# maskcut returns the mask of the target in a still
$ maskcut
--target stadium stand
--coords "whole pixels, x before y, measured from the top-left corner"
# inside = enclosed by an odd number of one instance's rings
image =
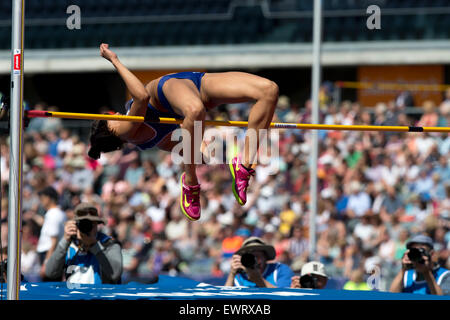
[[[134,0],[130,1],[80,0],[70,2],[80,7],[83,24],[83,29],[72,32],[66,28],[65,21],[69,15],[65,12],[69,4],[63,1],[45,0],[40,2],[32,1],[26,5],[26,17],[28,21],[26,47],[30,49],[63,48],[83,48],[97,46],[99,39],[117,46],[165,46],[255,43],[302,43],[311,41],[312,21],[312,1],[274,1],[190,0]],[[449,20],[435,17],[448,12],[437,9],[444,8],[450,4],[448,0],[430,1],[400,0],[396,1],[373,1],[385,10],[398,11],[395,15],[390,13],[382,30],[376,33],[365,32],[367,1],[343,1],[325,0],[324,5],[324,42],[361,41],[446,39],[450,35]],[[11,41],[7,36],[10,32],[8,23],[11,10],[11,2],[5,1],[0,4],[0,49],[7,49]],[[408,11],[413,8],[423,8],[419,13]]]

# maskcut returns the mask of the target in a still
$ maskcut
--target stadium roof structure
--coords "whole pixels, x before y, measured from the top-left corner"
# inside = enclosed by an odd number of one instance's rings
[[[212,70],[217,69],[222,69],[284,67],[310,67],[312,59],[312,44],[243,44],[235,45],[165,47],[119,47],[115,48],[123,63],[133,70],[183,69],[200,68]],[[390,64],[400,65],[409,64],[450,64],[450,40],[434,40],[432,41],[408,41],[356,42],[324,43],[322,47],[322,66],[350,66]],[[98,48],[72,49],[30,49],[24,51],[24,69],[26,74],[61,72],[87,72],[112,71],[112,67],[108,62],[101,59],[98,53]],[[8,74],[10,70],[10,51],[0,51],[0,74]]]

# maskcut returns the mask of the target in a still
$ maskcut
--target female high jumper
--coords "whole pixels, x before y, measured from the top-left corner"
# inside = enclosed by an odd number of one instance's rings
[[[108,44],[100,44],[100,55],[112,63],[125,83],[131,95],[132,99],[126,103],[127,115],[145,117],[145,119],[161,117],[183,119],[182,128],[187,130],[194,138],[194,121],[202,121],[202,127],[207,110],[221,104],[254,101],[248,117],[248,130],[253,129],[256,134],[257,146],[250,146],[251,141],[247,133],[244,146],[244,153],[235,157],[230,161],[229,165],[233,181],[232,187],[235,198],[243,206],[246,202],[246,194],[250,177],[255,174],[254,168],[256,164],[254,160],[259,146],[259,130],[268,128],[272,120],[278,98],[278,86],[273,81],[251,74],[240,72],[208,73],[196,72],[184,72],[165,75],[148,83],[145,87],[139,79],[120,62],[116,53],[109,49]],[[171,141],[171,133],[180,125],[145,122],[136,122],[104,120],[98,120],[93,122],[90,140],[91,145],[88,155],[94,159],[98,159],[101,152],[108,152],[120,149],[126,141],[138,146],[141,150],[156,147],[170,152],[178,142]],[[201,211],[199,197],[200,187],[196,174],[196,165],[193,160],[195,152],[191,152],[191,163],[184,163],[184,172],[180,178],[181,190],[180,206],[183,213],[191,220],[199,220]],[[194,151],[194,139],[191,139],[191,151]]]

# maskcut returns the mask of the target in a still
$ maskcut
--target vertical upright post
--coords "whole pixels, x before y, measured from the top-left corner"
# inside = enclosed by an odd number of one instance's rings
[[[313,53],[312,76],[312,82],[311,86],[312,90],[312,124],[319,124],[319,91],[321,79],[321,38],[322,0],[314,0],[313,38]],[[310,208],[309,231],[309,256],[310,260],[314,260],[316,255],[316,226],[317,204],[318,182],[317,176],[318,144],[318,131],[314,130],[311,134],[310,172]]]
[[[11,88],[10,127],[10,161],[8,219],[8,255],[7,278],[7,300],[18,300],[19,296],[21,275],[21,250],[22,230],[21,225],[22,191],[23,145],[23,56],[24,30],[24,10],[25,0],[12,0],[12,33],[11,48],[12,54],[11,65]]]

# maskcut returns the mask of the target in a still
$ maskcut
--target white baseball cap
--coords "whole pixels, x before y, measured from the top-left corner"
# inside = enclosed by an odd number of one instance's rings
[[[307,274],[313,274],[322,276],[328,278],[328,277],[325,272],[325,268],[323,264],[319,262],[315,261],[311,261],[303,265],[302,269],[301,270],[301,276],[303,276]]]

